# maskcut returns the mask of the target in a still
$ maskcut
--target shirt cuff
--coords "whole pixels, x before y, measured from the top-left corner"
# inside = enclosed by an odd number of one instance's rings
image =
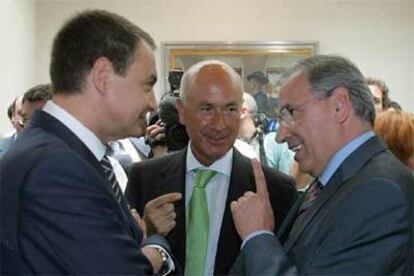
[[[270,231],[266,230],[257,230],[259,231],[255,231],[246,236],[246,237],[243,241],[241,247],[242,250],[244,246],[249,240],[250,240],[255,237],[263,234],[268,234],[274,236],[274,233]]]

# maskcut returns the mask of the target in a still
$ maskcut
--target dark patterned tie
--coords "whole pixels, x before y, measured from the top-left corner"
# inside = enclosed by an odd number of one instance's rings
[[[300,223],[305,215],[306,211],[310,208],[314,201],[319,195],[323,187],[318,177],[311,183],[309,188],[307,190],[303,201],[296,215],[295,221],[292,229]]]
[[[110,184],[113,191],[118,202],[119,203],[121,203],[122,193],[119,185],[114,172],[112,165],[109,160],[107,155],[104,155],[104,156],[100,163],[104,170],[105,175],[107,178]]]

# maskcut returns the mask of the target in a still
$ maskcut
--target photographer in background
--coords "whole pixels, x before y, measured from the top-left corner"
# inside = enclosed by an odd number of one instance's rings
[[[176,106],[176,102],[179,96],[179,91],[181,79],[184,72],[181,70],[170,70],[169,73],[168,80],[170,87],[170,91],[165,93],[162,97],[157,109],[157,112],[149,114],[148,121],[148,126],[145,137],[145,143],[150,146],[151,150],[149,154],[149,157],[159,156],[169,152],[177,151],[183,149],[187,144],[189,140],[185,127],[179,122]]]
[[[285,173],[289,175],[293,160],[293,152],[289,150],[286,143],[279,144],[275,142],[275,135],[276,137],[275,127],[270,127],[271,131],[269,133],[269,123],[265,115],[259,113],[255,99],[249,93],[243,93],[243,103],[241,111],[241,121],[238,138],[250,144],[260,158],[260,162]]]

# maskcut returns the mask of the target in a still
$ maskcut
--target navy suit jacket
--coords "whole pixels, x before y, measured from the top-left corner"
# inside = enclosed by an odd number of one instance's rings
[[[13,135],[6,137],[0,138],[0,160],[5,153],[6,153],[9,148],[14,142],[16,139],[16,133],[13,134]]]
[[[185,205],[186,149],[178,152],[165,155],[161,157],[147,160],[137,163],[132,168],[126,191],[129,202],[137,208],[138,212],[142,215],[145,203],[163,194],[174,192],[180,192],[184,198],[175,205],[176,217],[176,226],[169,234],[167,238],[171,246],[171,250],[178,260],[179,264],[184,268],[185,260],[186,236]],[[215,260],[214,275],[227,274],[234,262],[240,250],[241,240],[235,228],[229,204],[240,197],[247,191],[255,191],[254,177],[250,160],[234,149],[232,169],[226,203]],[[277,229],[296,199],[296,191],[291,178],[271,168],[263,167],[268,186],[271,202],[274,212],[278,219]]]
[[[303,195],[291,210],[282,225],[279,233],[280,239],[267,235],[260,235],[247,242],[230,274],[241,275],[294,275],[298,274],[329,275],[388,275],[401,274],[412,275],[413,247],[413,196],[414,180],[411,174],[385,147],[382,141],[375,135],[347,157],[306,212],[301,222],[291,230],[294,219],[303,199]]]
[[[33,116],[29,127],[22,134],[0,162],[1,186],[1,274],[94,274],[98,275],[109,274],[152,274],[152,267],[140,250],[143,234],[132,218],[124,200],[119,205],[98,161],[84,144],[67,128],[60,122],[48,114],[39,110]]]

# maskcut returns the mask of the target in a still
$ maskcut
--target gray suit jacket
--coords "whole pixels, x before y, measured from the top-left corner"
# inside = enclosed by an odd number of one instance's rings
[[[378,137],[372,137],[349,156],[333,175],[328,184],[307,212],[301,223],[291,230],[294,219],[303,197],[298,200],[283,223],[279,232],[280,239],[267,235],[262,235],[250,240],[242,250],[231,273],[249,275],[268,275],[323,274],[336,275],[340,274],[355,275],[369,274],[371,275],[412,274],[413,243],[413,195],[414,181],[412,176],[405,168],[386,148]]]

